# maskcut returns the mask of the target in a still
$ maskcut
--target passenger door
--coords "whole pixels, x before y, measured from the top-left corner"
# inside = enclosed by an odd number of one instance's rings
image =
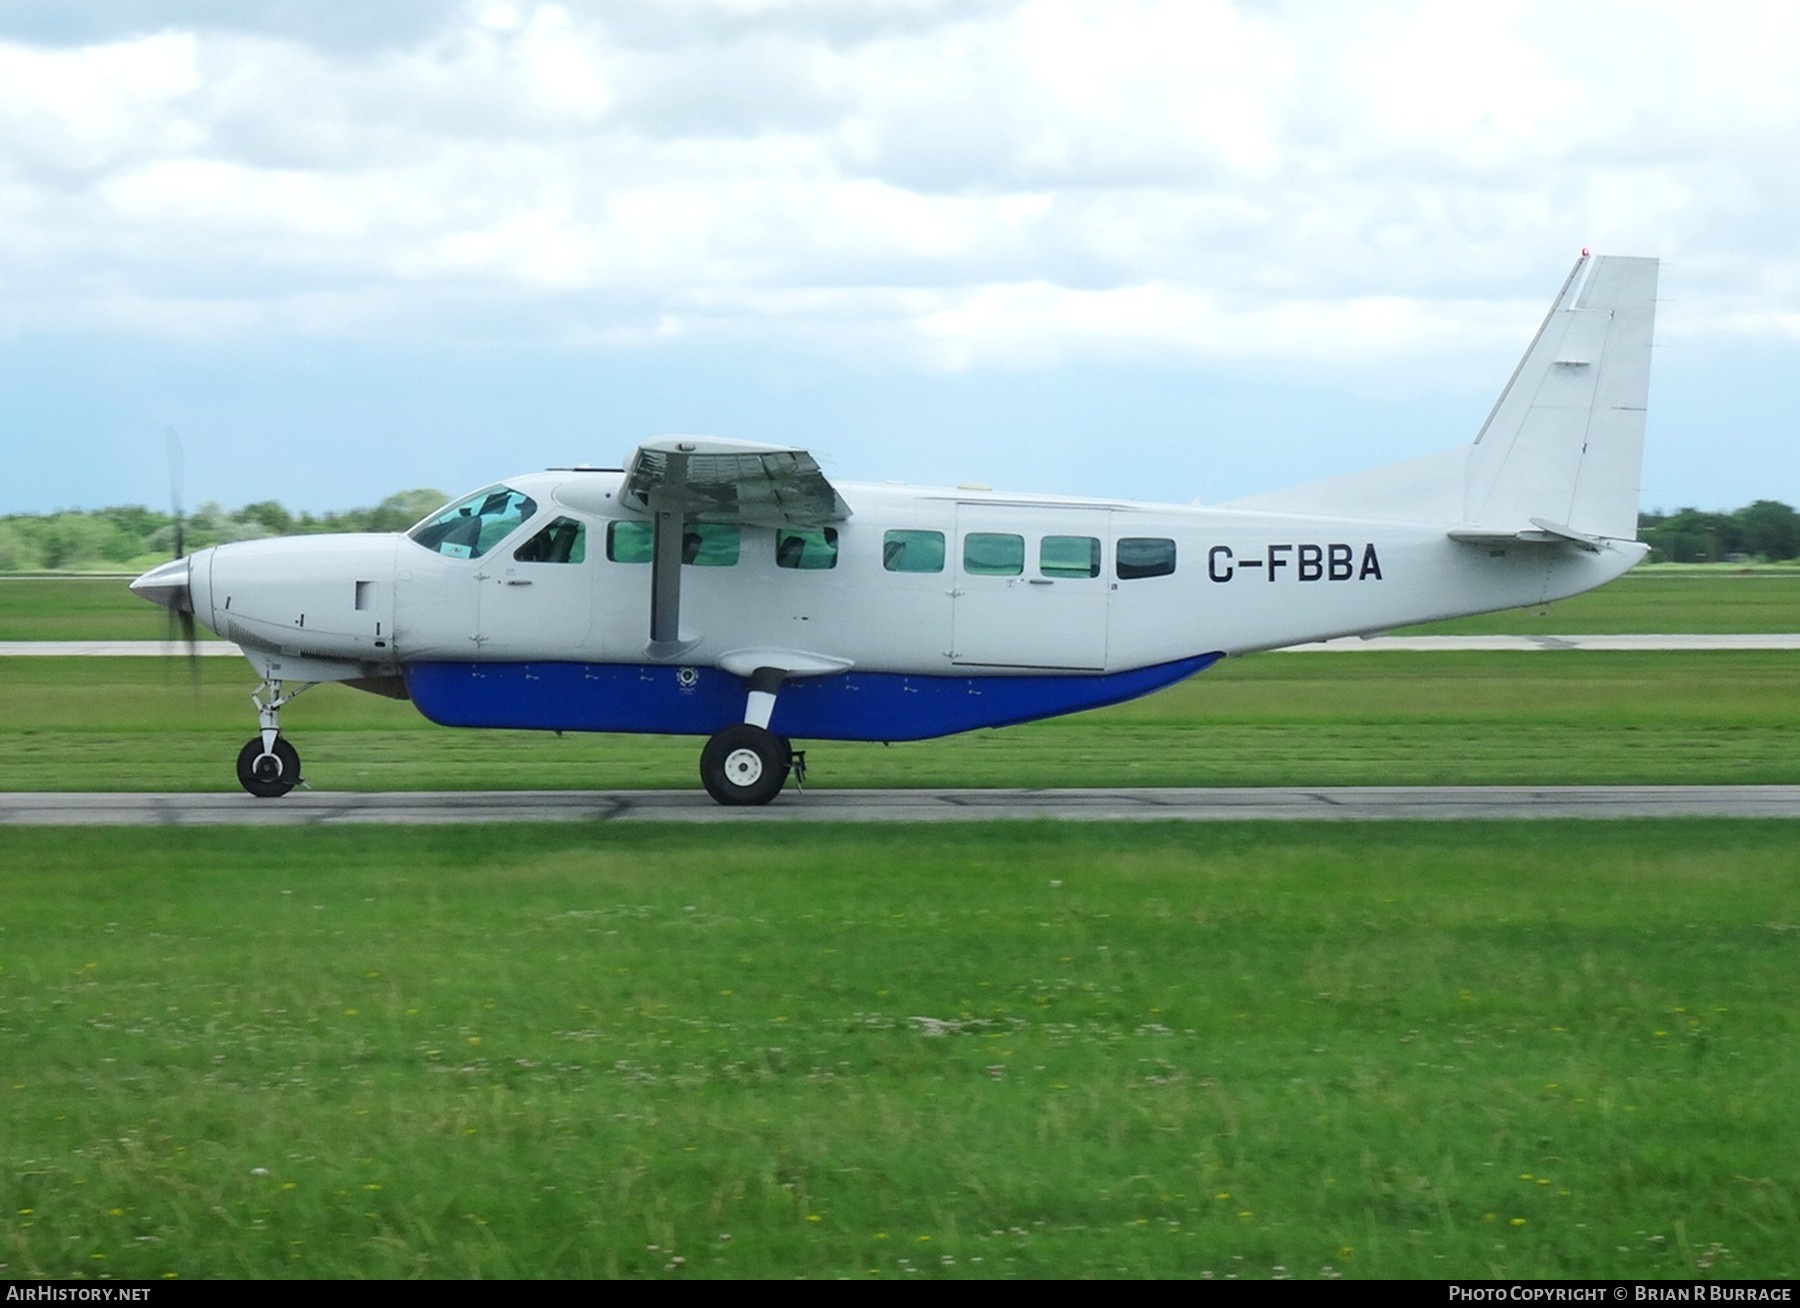
[[[1087,671],[1105,668],[1107,649],[1109,514],[1105,509],[1029,507],[963,503],[958,505],[951,660],[954,664]]]

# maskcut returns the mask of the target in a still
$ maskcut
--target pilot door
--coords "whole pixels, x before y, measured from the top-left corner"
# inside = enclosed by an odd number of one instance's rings
[[[964,503],[958,505],[951,662],[961,665],[1088,671],[1103,670],[1107,653],[1109,514],[1105,509],[1055,508]]]
[[[579,657],[591,624],[593,572],[587,561],[588,525],[571,517],[558,517],[538,529],[517,548],[500,550],[480,561],[484,565],[476,572],[478,637],[483,657],[553,661]]]

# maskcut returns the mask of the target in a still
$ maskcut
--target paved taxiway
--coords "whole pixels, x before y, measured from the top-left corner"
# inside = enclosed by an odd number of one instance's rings
[[[1325,820],[1687,817],[1767,817],[1800,819],[1800,786],[1490,786],[1468,787],[1223,788],[903,791],[898,790],[787,792],[766,808],[722,809],[700,791],[587,792],[583,791],[327,793],[302,790],[273,801],[236,793],[0,793],[0,825],[281,826],[531,821],[932,822],[1008,819],[1111,820]]]

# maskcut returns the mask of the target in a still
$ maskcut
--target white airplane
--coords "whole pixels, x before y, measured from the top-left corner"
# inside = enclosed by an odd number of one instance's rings
[[[1146,695],[1232,655],[1565,598],[1620,576],[1648,552],[1635,538],[1657,270],[1654,258],[1591,258],[1585,250],[1474,443],[1436,456],[1210,507],[829,482],[805,450],[700,437],[661,437],[638,446],[625,469],[565,468],[516,477],[455,502],[401,535],[314,536],[216,545],[143,574],[131,589],[239,644],[258,675],[259,732],[238,754],[238,780],[256,796],[283,795],[301,780],[299,755],[280,732],[280,710],[313,684],[334,682],[410,700],[430,721],[453,726],[707,736],[699,767],[707,791],[722,804],[767,804],[805,765],[790,739],[907,741],[1063,714]]]

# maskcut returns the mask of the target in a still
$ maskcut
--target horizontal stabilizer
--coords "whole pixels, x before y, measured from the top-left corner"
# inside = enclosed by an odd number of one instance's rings
[[[1461,528],[1448,531],[1449,538],[1462,543],[1498,547],[1518,544],[1558,546],[1577,549],[1591,553],[1598,553],[1605,545],[1605,539],[1576,531],[1566,526],[1551,523],[1534,517],[1531,529],[1512,532],[1504,532],[1475,528]]]

